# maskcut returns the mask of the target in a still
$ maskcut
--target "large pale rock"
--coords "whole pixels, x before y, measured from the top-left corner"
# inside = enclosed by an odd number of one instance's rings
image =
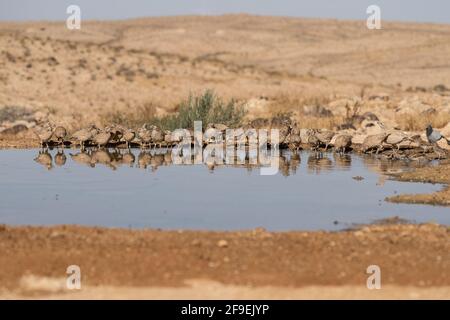
[[[434,107],[432,107],[432,106],[423,102],[417,97],[412,97],[414,98],[406,98],[404,99],[400,102],[396,111],[397,115],[417,115],[426,112]]]
[[[446,126],[441,129],[438,130],[442,133],[441,134],[448,138],[450,138],[450,121]]]

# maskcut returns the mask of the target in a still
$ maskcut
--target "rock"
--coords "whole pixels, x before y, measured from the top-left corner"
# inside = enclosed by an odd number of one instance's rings
[[[441,149],[446,150],[450,150],[450,146],[445,139],[441,139],[441,140],[437,142],[437,144]]]
[[[443,136],[448,137],[446,138],[450,138],[450,121],[447,125],[440,129],[439,130]]]
[[[29,130],[28,129],[28,127],[22,124],[18,124],[4,129],[0,131],[0,133],[8,135],[15,135],[21,132]]]
[[[369,100],[374,100],[385,101],[389,101],[390,98],[388,94],[386,93],[380,93],[376,94],[369,96]]]
[[[228,247],[228,243],[227,241],[222,239],[221,241],[220,239],[217,243],[217,246],[223,248],[224,248]]]
[[[439,92],[443,92],[450,91],[450,89],[446,87],[446,86],[442,84],[439,84],[435,86],[434,85],[433,90]]]
[[[428,110],[433,107],[432,106],[424,103],[417,97],[412,97],[414,98],[408,98],[404,99],[400,102],[395,112],[399,115],[409,114],[407,115],[415,115],[420,114]]]

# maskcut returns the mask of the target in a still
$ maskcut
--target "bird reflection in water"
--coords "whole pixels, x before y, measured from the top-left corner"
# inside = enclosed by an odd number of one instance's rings
[[[185,150],[181,155],[184,159],[180,160],[180,154],[173,154],[171,149],[140,150],[137,154],[135,150],[123,149],[110,149],[106,148],[92,149],[87,148],[82,151],[74,152],[72,150],[68,152],[72,161],[76,164],[93,168],[100,166],[115,170],[121,167],[128,168],[149,169],[154,173],[161,167],[175,165],[194,165],[193,155]],[[282,150],[279,155],[279,173],[284,176],[295,175],[300,168],[302,155],[307,157],[306,167],[307,173],[320,174],[334,169],[350,171],[352,164],[352,156],[348,154],[314,152],[306,153],[291,152],[287,150]],[[247,150],[242,154],[236,154],[231,157],[218,157],[217,153],[202,163],[211,173],[222,167],[230,167],[246,169],[249,173],[256,169],[261,168],[261,154],[253,154]],[[362,156],[362,163],[370,170],[384,175],[403,170],[407,167],[412,167],[424,165],[419,163],[413,164],[397,160],[390,160],[369,156]],[[56,167],[62,167],[72,163],[67,161],[67,157],[63,149],[52,150],[46,149],[39,151],[33,161],[50,170]]]
[[[307,165],[308,172],[311,173],[319,174],[323,171],[328,171],[332,170],[333,166],[333,161],[321,152],[315,152],[313,153],[312,153],[308,156]]]

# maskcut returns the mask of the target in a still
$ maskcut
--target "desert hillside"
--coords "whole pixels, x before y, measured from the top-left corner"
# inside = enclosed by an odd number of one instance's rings
[[[450,25],[399,23],[384,22],[382,30],[367,30],[364,21],[347,21],[235,15],[213,17],[197,16],[150,18],[110,22],[83,21],[81,30],[67,30],[65,22],[15,23],[0,23],[0,107],[17,106],[41,111],[71,126],[87,121],[97,121],[110,112],[129,110],[151,104],[157,114],[174,111],[177,103],[191,93],[213,88],[221,97],[248,100],[250,114],[279,110],[302,111],[305,104],[312,102],[323,103],[332,111],[341,105],[333,102],[343,97],[361,96],[367,99],[380,96],[385,108],[398,108],[412,100],[414,104],[425,104],[420,111],[450,105],[447,89],[450,85]],[[365,105],[369,110],[378,106]]]

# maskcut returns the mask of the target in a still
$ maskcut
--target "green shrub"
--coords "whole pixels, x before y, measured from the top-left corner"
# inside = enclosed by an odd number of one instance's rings
[[[193,128],[194,121],[202,121],[203,128],[205,129],[209,123],[221,123],[231,127],[237,127],[241,124],[246,112],[243,105],[234,100],[223,102],[212,90],[207,90],[201,95],[197,96],[191,95],[179,104],[177,113],[160,117],[155,116],[155,109],[153,105],[147,104],[138,108],[135,112],[129,113],[116,112],[108,114],[105,118],[105,122],[111,122],[121,124],[130,127],[139,127],[146,123],[155,125],[165,130],[174,130],[180,128]]]
[[[198,96],[190,95],[187,100],[181,102],[178,108],[178,113],[175,115],[171,115],[156,119],[155,124],[158,124],[166,129],[173,130],[177,128],[193,128],[194,121],[202,121],[204,130],[209,123],[221,123],[231,127],[236,127],[240,125],[246,112],[243,106],[233,99],[225,103],[211,90],[206,90],[202,95]]]

